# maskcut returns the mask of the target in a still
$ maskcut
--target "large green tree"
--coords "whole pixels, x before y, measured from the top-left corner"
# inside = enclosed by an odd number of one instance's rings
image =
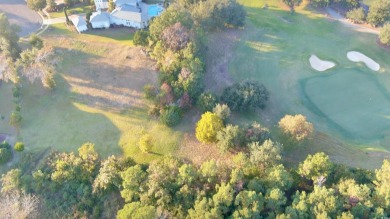
[[[373,2],[370,7],[369,10],[367,17],[367,22],[376,27],[377,26],[383,25],[386,21],[389,21],[390,17],[390,0],[379,0]]]
[[[217,132],[223,129],[223,122],[216,114],[209,112],[207,112],[202,115],[200,120],[197,122],[196,127],[196,137],[200,142],[205,143],[209,143],[216,142],[217,140]]]
[[[30,9],[35,11],[39,11],[45,8],[47,4],[46,0],[27,0],[27,5]]]

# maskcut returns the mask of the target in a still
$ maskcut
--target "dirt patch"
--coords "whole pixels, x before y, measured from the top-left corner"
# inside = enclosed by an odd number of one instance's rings
[[[198,142],[195,136],[188,134],[184,134],[183,141],[181,146],[177,153],[178,156],[190,161],[197,165],[201,165],[204,161],[214,160],[218,163],[227,165],[231,165],[232,155],[233,154],[227,153],[224,154],[220,152],[215,144],[202,144]]]
[[[61,47],[57,48],[63,55],[63,61],[60,67],[60,73],[69,85],[72,96],[76,101],[95,107],[122,110],[131,107],[143,107],[145,103],[143,99],[142,89],[145,84],[157,84],[157,72],[154,70],[155,62],[146,56],[139,47],[130,47],[117,44],[99,43],[89,44],[85,42],[76,40],[61,39]]]
[[[209,90],[216,93],[220,93],[227,86],[233,84],[233,80],[229,72],[229,64],[232,59],[234,54],[233,51],[239,39],[242,32],[241,30],[235,30],[231,29],[226,31],[214,33],[209,37],[208,46],[207,44],[208,50],[206,56],[206,63],[205,86],[206,90]]]

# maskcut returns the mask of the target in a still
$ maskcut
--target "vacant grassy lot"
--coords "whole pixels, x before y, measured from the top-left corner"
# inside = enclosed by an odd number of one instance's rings
[[[147,114],[148,103],[143,100],[142,93],[142,87],[148,83],[157,84],[157,73],[154,69],[154,62],[140,52],[140,48],[130,47],[132,35],[127,29],[118,29],[102,32],[97,31],[90,34],[76,34],[69,31],[63,24],[51,26],[51,30],[43,35],[46,43],[54,48],[61,61],[57,67],[58,73],[55,79],[58,87],[53,91],[44,90],[38,82],[32,85],[27,84],[22,87],[22,111],[23,121],[20,136],[25,143],[27,151],[36,152],[49,148],[61,151],[74,151],[85,142],[91,142],[96,144],[96,149],[104,158],[112,154],[129,156],[141,163],[146,163],[162,155],[174,152],[181,137],[181,134],[162,125],[157,121],[149,118]],[[138,148],[138,141],[143,134],[150,134],[155,139],[155,143],[150,154],[142,154]],[[10,111],[9,106],[3,107],[3,102],[10,102],[11,93],[2,84],[1,91],[1,111]],[[5,129],[1,123],[1,132]]]
[[[74,14],[79,14],[86,13],[90,11],[93,11],[91,6],[89,5],[79,4],[67,9],[68,16],[70,16]],[[65,17],[64,13],[63,11],[59,11],[57,12],[53,12],[49,13],[51,18],[54,18]]]
[[[220,34],[214,38],[221,42],[228,41],[232,44],[223,54],[234,54],[231,56],[227,55],[219,62],[220,66],[214,69],[212,74],[207,73],[207,80],[213,80],[225,85],[246,79],[253,79],[264,83],[270,92],[270,100],[266,109],[240,117],[234,117],[237,122],[257,120],[276,131],[276,123],[286,114],[303,114],[307,116],[309,121],[313,122],[318,132],[312,140],[304,143],[292,149],[286,144],[287,152],[286,156],[287,162],[294,162],[303,160],[308,153],[314,153],[318,151],[324,151],[337,161],[352,165],[371,168],[379,166],[384,156],[389,156],[389,140],[384,136],[390,128],[386,119],[374,113],[385,113],[389,111],[378,109],[388,105],[387,93],[390,88],[390,65],[389,52],[376,45],[377,36],[372,34],[356,32],[337,22],[328,19],[323,15],[309,11],[306,3],[300,6],[295,14],[290,14],[283,5],[277,1],[260,1],[240,0],[245,5],[248,15],[246,26],[243,30],[236,33],[239,37],[234,37],[233,33]],[[379,72],[374,72],[366,68],[364,64],[351,62],[346,58],[347,51],[357,50],[372,58],[380,64],[382,68]],[[317,72],[311,68],[308,60],[311,54],[315,54],[323,59],[332,61],[337,64],[333,71]],[[301,83],[306,80],[306,93],[315,105],[308,106],[307,99]],[[374,104],[370,106],[363,100],[375,94],[372,100]],[[214,47],[219,45],[211,41],[209,46],[214,53]],[[360,95],[353,98],[347,98],[348,93]],[[222,90],[209,85],[209,89],[218,91]],[[343,127],[344,131],[340,131],[335,122]],[[325,112],[319,113],[321,106]],[[267,4],[267,8],[262,7]],[[218,62],[213,65],[218,66]]]

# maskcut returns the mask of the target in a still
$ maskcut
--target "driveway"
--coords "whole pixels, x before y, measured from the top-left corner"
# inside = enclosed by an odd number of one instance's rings
[[[0,12],[4,12],[8,18],[11,24],[17,25],[22,29],[18,34],[22,37],[28,36],[30,34],[40,29],[43,21],[39,14],[34,11],[30,10],[27,6],[26,2],[23,0],[0,0]]]

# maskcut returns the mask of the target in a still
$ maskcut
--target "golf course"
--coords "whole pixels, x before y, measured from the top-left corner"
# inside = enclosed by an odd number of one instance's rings
[[[348,160],[350,156],[354,149],[383,152],[387,157],[390,149],[388,134],[390,130],[390,101],[389,97],[390,81],[390,60],[389,51],[377,45],[377,34],[359,32],[310,8],[304,2],[293,15],[279,1],[256,1],[242,0],[241,3],[246,7],[248,14],[246,26],[239,34],[239,39],[235,40],[232,50],[233,54],[229,64],[229,73],[235,82],[249,79],[261,81],[270,91],[270,102],[266,109],[250,117],[250,119],[260,117],[260,121],[272,127],[286,114],[303,114],[313,123],[317,131],[327,136],[325,140],[321,138],[314,138],[312,145],[328,145],[322,150],[332,150],[333,142],[337,142],[348,151],[342,155]],[[378,72],[368,68],[364,62],[353,62],[346,57],[349,51],[357,51],[372,59],[380,66]],[[317,71],[311,67],[309,59],[313,54],[320,58],[336,65],[324,71]],[[294,154],[298,156],[300,152]],[[349,153],[347,148],[351,149]]]

